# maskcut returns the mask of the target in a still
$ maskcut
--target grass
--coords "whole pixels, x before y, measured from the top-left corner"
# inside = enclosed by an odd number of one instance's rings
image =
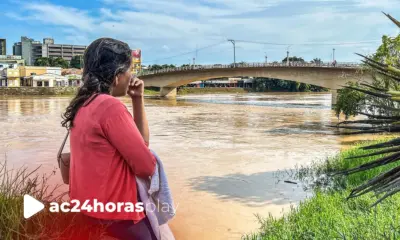
[[[9,170],[5,162],[0,163],[0,239],[5,240],[73,240],[100,239],[103,234],[103,229],[95,228],[87,223],[86,219],[82,215],[74,213],[50,213],[45,207],[45,210],[28,219],[23,219],[23,196],[27,194],[45,203],[56,201],[61,202],[63,195],[55,195],[59,186],[51,188],[48,181],[51,176],[41,175],[38,174],[38,169],[33,170],[29,170],[25,167],[15,170]]]
[[[244,89],[242,88],[180,88],[177,93],[178,95],[197,94],[204,94],[223,93],[246,93],[248,92]]]
[[[154,90],[150,89],[145,89],[144,91],[144,95],[151,96],[157,96],[159,95],[159,91]]]
[[[400,239],[400,194],[387,199],[376,207],[371,208],[371,205],[377,201],[377,197],[373,194],[368,194],[358,198],[346,200],[352,188],[377,175],[387,170],[395,165],[400,165],[396,163],[360,173],[356,173],[352,175],[329,178],[328,174],[335,170],[352,168],[374,159],[373,157],[347,160],[346,158],[357,155],[368,153],[372,151],[364,151],[358,148],[364,143],[342,152],[335,157],[329,159],[322,163],[315,163],[310,167],[297,168],[296,177],[301,180],[313,179],[313,181],[318,183],[311,186],[314,193],[313,197],[302,202],[296,207],[291,207],[290,211],[282,217],[278,217],[269,216],[265,218],[258,216],[261,226],[258,232],[242,237],[246,239],[326,239]]]

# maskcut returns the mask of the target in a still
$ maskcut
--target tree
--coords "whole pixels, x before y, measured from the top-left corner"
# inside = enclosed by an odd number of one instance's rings
[[[69,62],[60,57],[56,58],[49,57],[51,58],[44,57],[40,57],[36,59],[34,65],[36,66],[40,66],[57,67],[68,68],[69,66]]]
[[[82,61],[83,63],[83,57],[82,55],[78,55],[73,57],[72,58],[70,64],[71,68],[76,68],[81,69],[83,66]]]
[[[293,57],[289,57],[289,62],[299,62],[304,63],[305,61],[302,57],[298,57],[294,56]],[[286,63],[287,61],[287,57],[285,57],[282,61],[282,63]]]
[[[320,65],[324,62],[319,58],[315,58],[310,62],[313,63],[314,63],[318,65]]]
[[[400,48],[396,47],[391,48],[387,38],[383,38],[383,43],[378,49],[376,54],[372,57],[359,54],[364,59],[363,61],[375,78],[374,83],[382,84],[383,87],[377,87],[373,85],[364,84],[356,85],[350,85],[344,88],[366,96],[359,96],[364,99],[360,101],[355,101],[358,110],[355,114],[360,114],[368,117],[368,119],[340,122],[337,128],[346,129],[350,129],[353,131],[342,134],[358,134],[371,133],[394,132],[400,132],[400,92],[389,88],[400,83],[400,70],[399,63],[396,57],[399,54]],[[381,166],[394,163],[400,160],[400,137],[385,142],[364,147],[361,149],[368,150],[376,150],[372,153],[363,155],[363,157],[371,157],[374,159],[366,164],[350,169],[339,171],[335,174],[344,174],[346,175],[369,170]],[[373,191],[377,194],[386,193],[373,205],[377,204],[386,198],[400,191],[400,167],[393,166],[390,170],[369,180],[365,183],[355,188],[350,194],[349,198],[357,197]],[[400,28],[400,22],[388,14],[384,13],[388,18]],[[346,92],[342,92],[339,96],[346,96]],[[361,155],[354,158],[362,157]],[[362,123],[362,126],[357,125]]]
[[[34,63],[35,66],[50,66],[49,59],[50,58],[44,57],[40,57],[36,59]]]
[[[175,68],[176,66],[172,64],[165,64],[161,65],[155,64],[153,65],[149,65],[148,70],[152,71],[164,69],[169,68]]]
[[[314,91],[317,92],[326,91],[328,90],[321,87],[299,82],[284,80],[279,79],[263,78],[255,78],[253,82],[253,91],[257,92],[274,91],[281,91],[302,92]]]
[[[52,66],[55,67],[68,68],[69,66],[69,62],[60,57],[59,57],[55,59],[54,60]]]
[[[335,109],[337,115],[343,113],[347,119],[348,117],[357,115],[367,103],[369,103],[368,110],[373,111],[379,110],[375,106],[384,104],[388,107],[394,107],[394,102],[383,100],[367,94],[360,95],[356,90],[350,89],[343,89],[338,91],[338,100]],[[392,38],[385,36],[382,37],[382,43],[378,48],[375,53],[368,57],[372,60],[384,64],[391,65],[395,67],[399,67],[400,53],[400,35],[396,36],[398,37]],[[378,73],[381,70],[370,67],[366,66],[372,73],[373,81],[371,85],[373,87],[381,89],[385,89],[400,90],[400,83],[392,78]],[[357,87],[366,89],[370,88],[368,84],[360,83]],[[353,83],[347,83],[347,86],[353,86]],[[349,97],[352,95],[356,95],[359,97]],[[381,108],[380,111],[384,111]]]

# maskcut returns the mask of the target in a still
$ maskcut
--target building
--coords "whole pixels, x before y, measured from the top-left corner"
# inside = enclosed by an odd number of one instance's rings
[[[51,74],[59,75],[60,77],[62,74],[62,69],[59,67],[46,67],[46,73]]]
[[[15,68],[19,66],[24,66],[24,61],[21,56],[5,55],[0,55],[0,68]]]
[[[132,50],[132,67],[131,72],[136,75],[141,72],[142,68],[141,67],[141,50],[139,49],[135,49],[137,50]]]
[[[54,39],[50,38],[45,38],[43,41],[42,56],[45,57],[51,57],[56,58],[60,57],[68,61],[72,61],[70,60],[75,56],[83,55],[87,47],[86,46],[76,45],[58,44],[54,44]]]
[[[22,56],[22,43],[20,42],[16,42],[18,43],[14,43],[13,48],[13,55],[18,56]]]
[[[59,67],[28,66],[19,66],[15,65],[14,67],[0,68],[0,87],[17,87],[24,86],[43,87],[68,86],[68,78],[62,75],[62,69]]]
[[[17,68],[7,68],[6,70],[7,86],[10,87],[20,87],[20,78],[19,69]]]
[[[13,51],[14,55],[20,55],[25,61],[25,65],[29,65],[27,66],[33,65],[37,58],[41,57],[42,55],[42,45],[40,41],[35,41],[32,39],[24,36],[22,37],[21,38],[21,42],[17,43],[15,43],[13,47]]]
[[[7,55],[7,50],[6,39],[1,39],[0,37],[0,55]]]
[[[4,68],[0,68],[0,87],[6,87],[7,85],[6,69]]]
[[[66,74],[68,75],[64,75],[68,80],[68,86],[81,86],[83,85],[82,76],[83,75],[75,74]]]
[[[8,67],[0,67],[0,87],[19,87],[20,85],[20,83],[19,70],[17,65],[13,65],[12,67],[6,66]]]
[[[49,87],[64,86],[68,86],[68,78],[64,76],[59,75],[50,73],[45,73],[47,74],[37,75],[33,75],[32,78],[32,86],[35,87]]]
[[[50,74],[58,76],[61,76],[61,73],[62,69],[58,67],[54,67],[34,66],[23,66],[19,68],[21,82],[20,86],[34,86],[33,77],[36,76],[41,76],[46,74]],[[44,81],[48,81],[46,80],[41,80],[36,79],[36,83],[39,81],[43,82],[44,86]],[[46,76],[46,79],[50,77]],[[53,85],[49,83],[49,85],[53,86]],[[43,86],[42,85],[38,84],[41,86]],[[58,86],[56,85],[54,85],[54,86]]]
[[[56,58],[60,57],[70,62],[74,56],[83,55],[86,49],[86,46],[77,45],[59,44],[54,44],[54,39],[50,38],[44,38],[42,42],[38,41],[34,41],[33,39],[23,36],[21,38],[21,42],[14,43],[13,50],[14,55],[20,55],[25,61],[27,66],[33,66],[37,58],[42,57],[49,57]]]

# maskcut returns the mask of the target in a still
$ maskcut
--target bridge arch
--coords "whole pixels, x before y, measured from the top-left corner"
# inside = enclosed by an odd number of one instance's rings
[[[185,85],[192,82],[205,80],[214,78],[218,78],[240,76],[246,76],[271,78],[294,81],[328,88],[332,90],[333,98],[332,102],[335,103],[336,91],[350,81],[360,81],[371,82],[372,78],[370,74],[360,68],[338,67],[281,67],[266,66],[268,67],[249,67],[227,68],[195,69],[191,69],[180,71],[168,71],[141,75],[140,78],[144,80],[146,86],[161,87],[161,96],[172,96],[176,95],[176,88],[180,86]]]

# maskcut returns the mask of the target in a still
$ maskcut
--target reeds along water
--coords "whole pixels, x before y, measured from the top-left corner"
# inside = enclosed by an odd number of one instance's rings
[[[23,167],[16,169],[8,169],[5,161],[0,164],[0,239],[5,240],[55,240],[77,240],[100,239],[104,233],[103,229],[93,226],[82,214],[76,213],[50,213],[48,210],[48,203],[52,201],[62,201],[64,194],[55,195],[59,186],[50,186],[48,181],[50,176],[43,175],[39,174],[39,168],[29,171],[27,167]],[[27,194],[47,204],[44,210],[28,219],[24,219],[23,214],[23,196]]]

